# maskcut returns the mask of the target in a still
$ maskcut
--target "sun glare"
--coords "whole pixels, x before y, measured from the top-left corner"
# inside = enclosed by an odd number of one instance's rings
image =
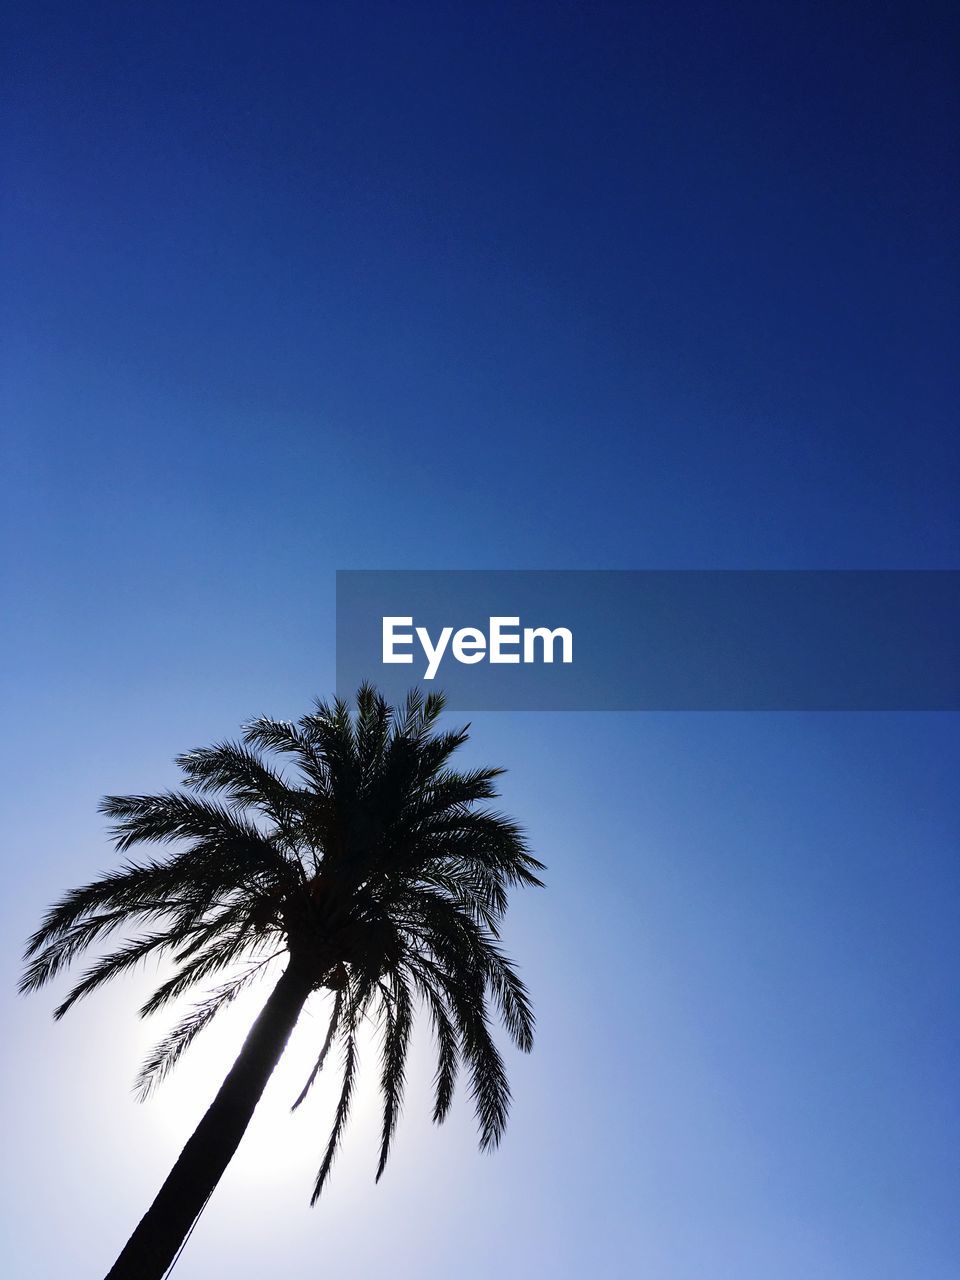
[[[264,979],[239,995],[232,1005],[218,1014],[143,1105],[156,1131],[169,1135],[171,1127],[177,1130],[178,1141],[185,1141],[210,1104],[237,1055],[247,1034],[282,969],[272,965]],[[298,1133],[308,1128],[311,1151],[316,1154],[317,1138],[313,1125],[298,1124],[299,1116],[290,1116],[290,1108],[316,1062],[332,1007],[331,998],[318,993],[309,1000],[269,1083],[263,1100],[235,1157],[236,1172],[245,1183],[261,1185],[275,1179],[278,1148],[296,1141]],[[150,1018],[138,1024],[137,1049],[142,1058],[188,1008],[190,1001],[186,999],[171,1016]],[[339,1060],[332,1054],[303,1108],[334,1102],[337,1091]]]

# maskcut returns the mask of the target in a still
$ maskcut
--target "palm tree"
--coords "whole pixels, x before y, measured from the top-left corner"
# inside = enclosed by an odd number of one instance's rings
[[[136,1082],[142,1097],[162,1080],[212,1018],[281,956],[287,962],[220,1089],[111,1271],[107,1280],[162,1280],[229,1163],[307,999],[325,991],[332,1006],[323,1045],[296,1105],[302,1101],[335,1043],[342,1049],[342,1089],[310,1202],[314,1204],[328,1177],[346,1123],[358,1067],[358,1030],[365,1017],[381,1027],[380,1085],[383,1109],[377,1180],[384,1170],[400,1111],[408,1046],[417,1005],[429,1013],[437,1049],[433,1119],[447,1117],[460,1064],[467,1070],[482,1150],[496,1146],[505,1130],[510,1094],[504,1063],[490,1030],[489,1002],[493,1001],[510,1036],[522,1051],[532,1048],[534,1018],[526,989],[497,943],[510,885],[538,885],[542,864],[532,857],[516,824],[481,804],[496,796],[494,767],[458,773],[448,764],[468,730],[438,731],[443,696],[411,694],[398,712],[365,685],[352,713],[345,702],[319,703],[295,724],[261,717],[245,727],[241,741],[223,743],[178,757],[187,789],[153,795],[111,796],[102,801],[119,852],[138,844],[173,845],[164,855],[137,861],[69,893],[50,909],[28,946],[21,991],[36,991],[112,930],[149,926],[94,962],[54,1012],[58,1020],[80,999],[150,956],[172,956],[175,969],[142,1006],[141,1015],[152,1014],[194,986],[219,975],[215,984],[149,1055]]]

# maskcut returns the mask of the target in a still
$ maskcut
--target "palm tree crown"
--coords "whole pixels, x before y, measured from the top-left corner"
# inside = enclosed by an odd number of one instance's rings
[[[504,1131],[510,1096],[503,1060],[491,1033],[489,1003],[494,1003],[512,1040],[524,1052],[532,1047],[534,1018],[526,989],[498,944],[498,930],[512,885],[539,885],[542,866],[530,853],[517,825],[482,804],[496,796],[497,768],[455,772],[449,759],[467,738],[467,728],[442,733],[436,727],[443,696],[412,694],[397,712],[369,686],[363,686],[353,715],[345,702],[319,703],[295,724],[262,717],[246,726],[240,742],[226,742],[178,757],[186,788],[154,795],[110,796],[102,802],[119,852],[140,844],[173,846],[161,855],[134,861],[68,894],[50,909],[28,946],[22,991],[40,989],[89,947],[119,928],[142,930],[88,967],[54,1013],[58,1019],[78,1000],[152,955],[173,957],[174,971],[145,1002],[140,1014],[151,1014],[200,983],[216,981],[147,1058],[136,1081],[142,1097],[161,1081],[213,1017],[281,955],[304,979],[304,992],[333,992],[327,1033],[299,1105],[334,1045],[342,1048],[342,1090],[312,1195],[315,1202],[327,1179],[347,1118],[358,1067],[358,1028],[366,1016],[382,1027],[380,1073],[383,1113],[377,1179],[383,1172],[400,1111],[408,1046],[417,1003],[428,1010],[437,1049],[433,1119],[440,1123],[449,1111],[460,1064],[467,1070],[482,1148],[495,1147]]]

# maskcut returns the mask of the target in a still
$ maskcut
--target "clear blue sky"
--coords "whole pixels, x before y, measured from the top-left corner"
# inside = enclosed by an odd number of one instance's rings
[[[165,786],[174,753],[228,734],[255,712],[294,715],[332,687],[335,568],[958,567],[957,304],[957,10],[945,4],[506,4],[8,4],[6,11],[2,226],[4,639],[3,1092],[9,1273],[30,1280],[102,1274],[152,1196],[236,1046],[228,1037],[184,1062],[166,1097],[138,1108],[128,1091],[146,1034],[135,1021],[136,981],[52,1026],[49,999],[12,999],[20,947],[46,901],[112,861],[95,808],[100,794]],[[953,1280],[960,1266],[957,1063],[957,718],[946,715],[488,715],[476,718],[472,756],[510,766],[505,795],[550,867],[549,892],[518,899],[507,938],[536,994],[542,1032],[532,1058],[511,1061],[517,1104],[505,1147],[492,1159],[475,1154],[465,1102],[448,1132],[427,1129],[423,1094],[413,1090],[391,1169],[376,1189],[370,1115],[359,1114],[326,1203],[308,1211],[309,1180],[325,1130],[324,1097],[306,1116],[285,1114],[300,1079],[281,1074],[177,1270],[178,1279],[261,1275],[646,1277],[669,1280]]]

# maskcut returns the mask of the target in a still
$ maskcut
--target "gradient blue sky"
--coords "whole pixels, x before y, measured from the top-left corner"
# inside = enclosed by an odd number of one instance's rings
[[[168,784],[173,754],[224,735],[258,711],[294,716],[332,687],[335,568],[958,567],[957,295],[957,9],[943,4],[507,4],[6,5],[2,226],[4,691],[3,1094],[8,1273],[34,1280],[102,1274],[153,1194],[242,1036],[242,1021],[180,1068],[166,1095],[138,1108],[128,1091],[147,1033],[134,1019],[138,979],[52,1025],[52,999],[13,1000],[20,945],[47,900],[113,861],[95,808],[99,795]],[[325,1204],[306,1208],[330,1095],[290,1120],[285,1110],[317,1033],[309,1019],[177,1270],[178,1279],[233,1275],[650,1277],[659,1280],[948,1280],[960,1267],[957,1059],[957,717],[944,715],[487,715],[476,718],[471,758],[508,764],[505,794],[549,866],[549,892],[518,898],[507,938],[536,994],[541,1030],[535,1055],[512,1063],[517,1104],[505,1146],[493,1159],[475,1154],[465,1101],[447,1131],[427,1128],[423,1090],[413,1089],[392,1166],[376,1189],[370,1108],[361,1107]]]

